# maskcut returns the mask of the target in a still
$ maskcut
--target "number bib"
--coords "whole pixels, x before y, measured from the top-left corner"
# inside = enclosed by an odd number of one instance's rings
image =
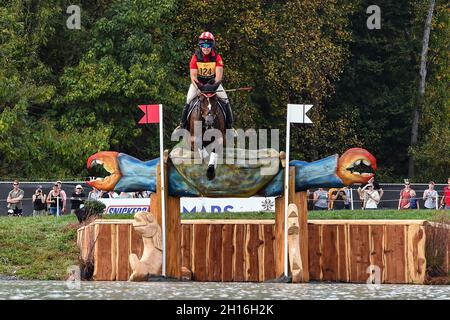
[[[216,62],[197,62],[198,71],[198,75],[201,77],[206,78],[211,78],[215,76],[215,74]]]

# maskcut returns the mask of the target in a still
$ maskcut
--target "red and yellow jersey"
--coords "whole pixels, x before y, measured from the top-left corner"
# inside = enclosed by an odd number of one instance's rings
[[[223,61],[219,53],[217,55],[213,49],[210,54],[206,56],[202,53],[198,51],[192,56],[190,63],[190,69],[198,69],[198,80],[203,83],[207,83],[210,79],[215,78],[216,70],[217,67],[223,67]]]

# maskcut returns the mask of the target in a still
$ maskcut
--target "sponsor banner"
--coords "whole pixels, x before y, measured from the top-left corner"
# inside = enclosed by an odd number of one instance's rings
[[[180,205],[181,213],[208,212],[216,213],[233,212],[244,212],[275,211],[275,198],[271,197],[253,197],[251,198],[180,198]],[[150,211],[150,198],[104,198],[98,200],[104,203],[106,207],[105,214],[134,214],[141,211]]]
[[[181,198],[180,208],[182,213],[207,212],[215,213],[234,212],[246,212],[275,211],[275,197],[252,197],[250,198]]]
[[[141,211],[150,211],[150,198],[103,198],[98,200],[104,203],[106,207],[105,214],[134,214]]]

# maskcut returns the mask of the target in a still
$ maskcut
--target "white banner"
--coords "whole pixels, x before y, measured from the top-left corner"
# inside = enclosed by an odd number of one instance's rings
[[[134,214],[141,211],[150,211],[150,198],[100,198],[102,199],[97,199],[106,205],[105,214]]]
[[[250,198],[180,198],[180,207],[181,213],[208,212],[214,213],[237,212],[259,212],[264,211],[275,212],[275,197],[252,197]],[[150,198],[101,198],[103,199],[97,199],[106,205],[105,214],[134,214],[141,211],[150,211]]]
[[[275,212],[275,197],[252,197],[250,198],[181,198],[181,203],[180,205],[181,213],[206,212],[216,213],[233,212],[253,212],[268,211]]]

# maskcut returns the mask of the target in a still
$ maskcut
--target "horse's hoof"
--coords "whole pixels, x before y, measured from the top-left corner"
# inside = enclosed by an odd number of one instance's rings
[[[213,180],[215,177],[215,166],[213,165],[208,165],[207,172],[207,176],[208,180]]]

